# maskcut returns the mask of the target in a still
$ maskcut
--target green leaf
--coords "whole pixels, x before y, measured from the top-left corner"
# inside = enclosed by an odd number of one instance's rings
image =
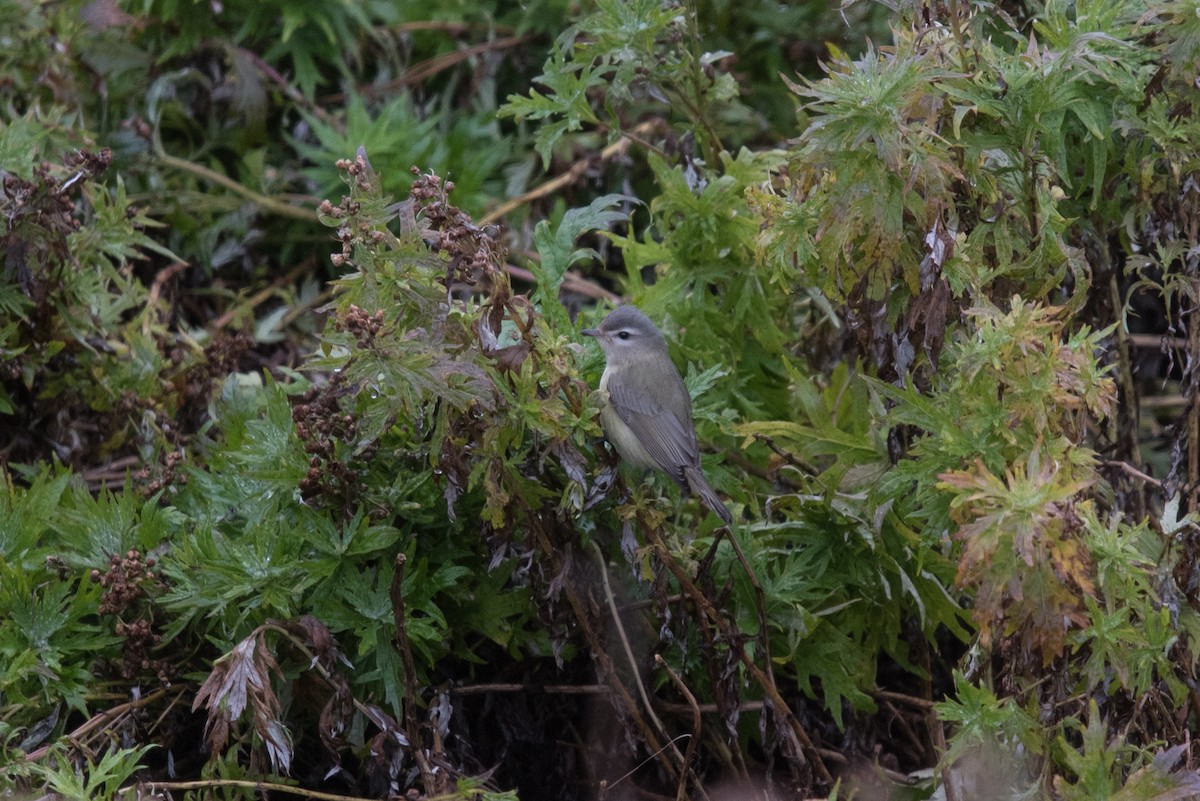
[[[548,222],[542,221],[535,228],[533,241],[541,259],[530,263],[530,268],[537,280],[537,287],[533,295],[533,300],[556,331],[567,331],[571,328],[569,317],[558,296],[561,285],[568,270],[577,263],[588,258],[598,259],[599,255],[591,248],[575,248],[575,242],[583,234],[598,230],[605,230],[615,223],[626,220],[628,215],[616,208],[633,200],[625,195],[609,194],[596,199],[585,208],[569,210],[556,228],[552,230]]]

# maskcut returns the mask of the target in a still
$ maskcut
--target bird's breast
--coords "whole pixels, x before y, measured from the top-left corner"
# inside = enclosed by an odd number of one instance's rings
[[[611,400],[610,387],[615,372],[610,366],[605,369],[598,388],[608,396],[600,414],[600,420],[607,438],[626,462],[639,469],[662,469],[643,445],[637,435],[625,422]]]

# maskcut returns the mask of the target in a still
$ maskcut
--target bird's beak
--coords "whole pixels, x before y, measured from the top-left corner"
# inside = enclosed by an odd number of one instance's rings
[[[580,333],[585,336],[596,338],[600,338],[600,333],[599,329],[593,328],[589,328],[587,329],[583,329]]]

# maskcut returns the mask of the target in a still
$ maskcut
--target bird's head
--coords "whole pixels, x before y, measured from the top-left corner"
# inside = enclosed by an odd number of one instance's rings
[[[625,305],[618,307],[603,319],[598,327],[581,330],[582,335],[593,337],[599,342],[609,362],[623,363],[666,351],[666,343],[660,332],[646,315],[633,306]]]

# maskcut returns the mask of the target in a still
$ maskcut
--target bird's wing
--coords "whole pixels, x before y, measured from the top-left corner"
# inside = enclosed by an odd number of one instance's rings
[[[663,470],[669,473],[676,481],[684,482],[683,467],[699,465],[699,457],[691,415],[690,397],[681,378],[673,371],[668,379],[653,383],[644,379],[645,372],[626,368],[615,375],[608,382],[609,403],[623,422],[631,429],[647,452]],[[683,410],[683,417],[671,412],[671,408]]]

